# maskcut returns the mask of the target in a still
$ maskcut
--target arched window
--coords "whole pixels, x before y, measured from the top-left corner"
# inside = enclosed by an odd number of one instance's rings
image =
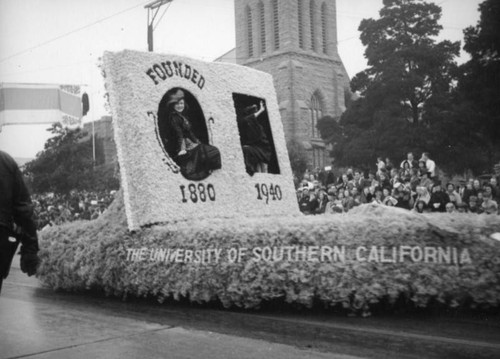
[[[311,0],[310,3],[309,13],[310,17],[310,26],[311,46],[311,50],[316,51],[316,21],[314,0]]]
[[[304,43],[303,24],[303,11],[302,0],[298,0],[297,4],[298,6],[298,33],[299,47],[302,49],[304,49]]]
[[[266,52],[266,42],[265,21],[265,15],[264,6],[261,0],[258,4],[259,19],[260,37],[260,53],[262,54]]]
[[[318,120],[322,117],[322,108],[320,98],[318,93],[314,93],[311,99],[310,111],[311,115],[311,124],[312,128],[311,132],[312,138],[316,138],[319,137],[319,132],[317,129],[317,124]]]
[[[323,53],[327,54],[327,14],[326,3],[323,3],[321,9],[321,17],[322,37],[322,49]]]
[[[248,51],[248,57],[253,57],[254,53],[253,48],[253,37],[252,16],[252,12],[249,6],[246,7],[247,27],[247,31]]]
[[[274,46],[274,50],[278,50],[280,46],[279,27],[278,3],[278,0],[273,0],[272,5],[273,16]]]

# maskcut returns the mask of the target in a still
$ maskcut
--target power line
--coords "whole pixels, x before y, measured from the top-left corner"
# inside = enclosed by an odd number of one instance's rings
[[[145,4],[148,1],[144,1],[139,4],[121,11],[112,15],[106,17],[98,20],[94,22],[73,30],[41,43],[26,49],[20,51],[4,58],[0,59],[0,63],[28,52],[40,47],[44,46],[55,41],[90,27],[114,17],[122,14]]]

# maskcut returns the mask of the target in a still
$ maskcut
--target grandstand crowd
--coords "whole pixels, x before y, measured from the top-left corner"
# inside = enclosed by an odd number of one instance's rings
[[[421,213],[430,212],[457,212],[499,214],[500,189],[497,176],[486,179],[473,178],[442,183],[435,163],[425,152],[420,160],[415,160],[412,153],[408,153],[406,159],[396,166],[388,159],[379,158],[372,171],[365,171],[349,168],[336,176],[331,168],[327,170],[317,168],[313,171],[308,170],[303,174],[302,179],[294,178],[300,210],[306,215],[346,213],[354,207],[362,204],[375,202],[382,205],[399,207]],[[49,193],[32,195],[38,230],[76,220],[92,220],[98,218],[113,201],[116,191],[112,190],[103,192],[73,191],[67,195]]]
[[[301,180],[294,178],[300,210],[305,214],[325,214],[346,213],[354,207],[362,204],[375,202],[382,205],[399,207],[420,213],[431,212],[457,212],[495,214],[500,214],[498,207],[500,192],[498,178],[494,175],[487,179],[471,178],[443,183],[436,164],[430,157],[428,153],[424,153],[420,159],[416,160],[410,151],[405,160],[395,166],[388,158],[384,159],[379,157],[372,170],[365,171],[349,168],[337,176],[332,169],[322,170],[318,168],[313,171],[306,170]]]
[[[35,216],[37,220],[37,229],[42,230],[47,227],[58,225],[76,220],[92,220],[98,218],[106,209],[113,200],[116,190],[102,192],[80,191],[73,191],[69,194],[65,195],[50,193],[39,194],[35,193],[32,195],[32,199],[34,207]]]

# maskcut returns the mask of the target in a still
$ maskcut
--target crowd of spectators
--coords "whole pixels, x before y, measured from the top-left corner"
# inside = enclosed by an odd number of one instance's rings
[[[34,206],[34,210],[37,221],[37,229],[42,230],[47,227],[61,224],[77,220],[92,220],[98,218],[106,209],[113,200],[116,191],[99,192],[81,191],[72,191],[66,195],[50,193],[39,194],[35,193],[31,196]]]
[[[393,206],[402,208],[420,213],[431,212],[457,212],[499,214],[498,204],[500,199],[500,189],[498,183],[498,178],[494,175],[487,179],[472,178],[442,183],[435,163],[426,152],[417,162],[412,153],[408,153],[406,159],[395,165],[388,159],[378,158],[373,170],[363,171],[350,168],[336,177],[331,168],[323,170],[306,171],[301,179],[295,178],[295,182],[300,211],[305,214],[346,213],[354,207],[362,204],[375,202],[382,205]]]

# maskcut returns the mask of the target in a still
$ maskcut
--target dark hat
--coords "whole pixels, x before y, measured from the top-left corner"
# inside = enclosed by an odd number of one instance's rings
[[[167,102],[167,106],[173,103],[177,103],[178,102],[182,99],[184,99],[184,92],[180,89],[178,89],[178,90],[171,94],[170,94]]]

